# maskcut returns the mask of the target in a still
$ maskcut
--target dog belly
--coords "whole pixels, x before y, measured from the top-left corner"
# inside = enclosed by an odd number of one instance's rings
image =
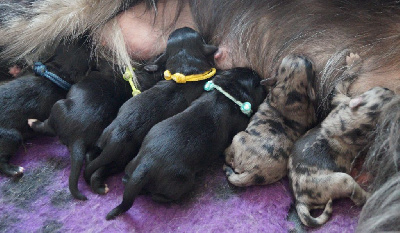
[[[141,3],[118,15],[117,20],[123,34],[129,54],[134,59],[149,59],[163,52],[166,47],[168,36],[174,29],[185,27],[190,27],[196,29],[195,25],[192,18],[188,4],[186,4],[177,20],[176,24],[172,24],[175,18],[175,14],[177,13],[176,8],[178,1],[176,0],[170,1],[160,1],[157,5],[158,13],[154,18],[154,9],[146,9],[145,3]]]
[[[373,72],[372,72],[360,75],[358,79],[350,86],[350,92],[351,96],[353,96],[361,94],[366,91],[374,87],[378,86],[385,87],[392,90],[397,94],[400,94],[400,70],[396,70],[387,72],[382,72],[378,70],[379,71]]]

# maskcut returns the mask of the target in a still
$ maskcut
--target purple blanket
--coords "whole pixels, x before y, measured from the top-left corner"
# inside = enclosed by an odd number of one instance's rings
[[[68,150],[56,138],[40,137],[28,141],[19,151],[11,162],[25,167],[25,175],[19,179],[13,179],[6,177],[0,176],[0,232],[133,232],[289,232],[298,232],[311,231],[300,224],[297,215],[291,208],[292,200],[287,180],[285,179],[272,185],[246,188],[233,187],[227,183],[222,170],[222,164],[217,164],[199,177],[197,188],[180,203],[166,204],[154,203],[149,196],[142,195],[137,198],[132,208],[125,214],[112,221],[106,221],[105,217],[108,212],[119,204],[122,199],[123,187],[121,180],[122,174],[111,178],[107,181],[110,191],[107,195],[101,196],[92,193],[81,177],[79,187],[90,200],[86,201],[74,200],[68,191],[68,179],[70,166]],[[312,232],[354,232],[360,211],[351,201],[346,199],[334,201],[334,208],[333,215],[330,221],[319,229],[313,229]]]

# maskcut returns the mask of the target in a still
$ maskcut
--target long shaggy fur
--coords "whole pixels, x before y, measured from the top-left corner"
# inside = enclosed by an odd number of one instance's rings
[[[398,173],[391,178],[370,197],[364,206],[359,219],[359,224],[355,232],[363,233],[364,232],[400,232],[400,210],[400,174]]]
[[[400,96],[398,95],[383,109],[379,124],[377,126],[377,135],[374,144],[369,151],[364,166],[365,172],[369,172],[374,179],[373,180],[371,186],[372,191],[378,190],[388,179],[399,174],[400,168]]]
[[[118,13],[139,2],[136,0],[69,0],[38,0],[34,1],[9,1],[0,4],[1,20],[2,26],[0,30],[3,34],[0,43],[8,45],[2,55],[16,59],[29,58],[34,59],[44,51],[48,49],[50,45],[58,44],[62,38],[68,38],[72,39],[88,32],[93,33],[99,30],[112,18]],[[154,5],[154,0],[148,0],[148,5]]]

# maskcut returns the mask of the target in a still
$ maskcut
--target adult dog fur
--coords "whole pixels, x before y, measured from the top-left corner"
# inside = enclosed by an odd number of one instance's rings
[[[34,118],[44,120],[49,116],[51,108],[56,101],[65,97],[67,92],[46,78],[37,76],[29,69],[20,77],[0,86],[0,172],[10,176],[22,175],[24,168],[7,163],[14,154],[21,144],[23,139],[31,136],[33,132],[29,127],[27,123],[27,118]],[[45,64],[48,70],[55,73],[69,83],[74,83],[80,80],[91,69],[90,52],[86,45],[78,43],[67,45],[60,45],[55,54]]]
[[[158,82],[155,86],[144,92],[128,100],[121,108],[116,118],[104,131],[98,141],[97,146],[102,150],[101,154],[86,167],[85,174],[85,179],[90,182],[93,190],[98,193],[104,194],[106,190],[102,180],[109,175],[123,170],[126,165],[138,152],[143,139],[147,133],[155,124],[180,112],[187,108],[191,102],[197,98],[202,94],[205,81],[188,82],[183,84],[176,83],[170,79]],[[165,53],[161,55],[155,63],[164,65],[172,74],[179,73],[187,75],[204,73],[212,68],[212,63],[210,57],[218,49],[214,46],[205,44],[200,35],[192,29],[188,28],[182,28],[175,31],[170,35]],[[102,169],[94,176],[92,176],[97,169]]]
[[[205,93],[188,108],[184,111],[155,125],[149,132],[143,141],[141,148],[137,156],[126,167],[125,175],[126,185],[122,203],[107,215],[107,219],[111,219],[128,210],[133,204],[136,197],[142,189],[150,192],[154,200],[163,202],[177,200],[194,188],[195,175],[209,165],[218,157],[229,144],[236,133],[244,129],[249,121],[249,117],[242,113],[238,105],[218,91],[214,91],[210,93]],[[237,68],[223,72],[214,78],[213,82],[241,102],[250,102],[254,112],[264,98],[266,93],[264,87],[260,85],[261,78],[251,70],[244,68]]]

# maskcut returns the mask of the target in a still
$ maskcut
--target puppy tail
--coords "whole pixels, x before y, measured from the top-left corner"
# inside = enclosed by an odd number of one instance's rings
[[[135,199],[138,195],[142,189],[148,182],[149,178],[149,174],[148,174],[151,168],[147,166],[143,165],[139,165],[135,170],[127,182],[125,188],[123,196],[123,202],[107,214],[106,218],[107,220],[111,220],[130,209],[132,206]]]
[[[69,189],[71,193],[76,199],[83,200],[87,200],[87,197],[80,192],[78,188],[78,182],[80,173],[83,165],[83,160],[84,162],[86,152],[86,148],[83,142],[84,141],[78,140],[80,141],[76,141],[70,146],[71,168],[69,179]]]
[[[324,210],[322,214],[319,217],[315,218],[311,216],[308,206],[306,204],[298,202],[296,204],[296,209],[299,217],[303,224],[310,227],[318,227],[322,225],[328,221],[332,214],[332,199],[330,199],[326,205]]]

